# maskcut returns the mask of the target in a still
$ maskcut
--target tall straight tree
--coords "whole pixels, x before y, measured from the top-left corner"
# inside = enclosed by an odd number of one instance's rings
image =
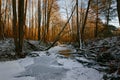
[[[1,12],[2,0],[0,0],[0,41],[2,38],[2,24],[1,26],[2,23],[2,19],[1,21],[2,17]]]
[[[80,31],[79,20],[78,7],[78,0],[76,0],[76,19],[77,31],[77,41],[79,46],[77,47],[80,47]]]
[[[32,28],[31,26],[32,30],[31,29],[32,33],[31,31],[32,35],[31,37],[33,40],[34,34],[34,29],[33,31],[34,27],[34,1],[32,0]]]
[[[0,40],[3,39],[4,39],[4,30],[2,20],[2,10],[1,12],[2,8],[2,0],[0,0]]]
[[[47,9],[47,24],[46,22],[47,26],[47,34],[49,30],[50,19],[52,10],[54,3],[56,0],[48,0],[47,5],[48,6]]]
[[[24,0],[18,0],[18,20],[19,34],[19,52],[18,52],[20,57],[22,57],[23,53],[22,54],[23,42],[24,32],[23,34],[24,30],[24,27],[23,29],[24,25]]]
[[[107,12],[106,19],[107,23],[106,21],[107,27],[108,27],[110,19],[110,12],[111,4],[111,0],[107,0]]]
[[[96,39],[98,35],[98,20],[99,16],[98,7],[98,0],[96,2],[96,22],[95,33],[94,34],[96,35],[94,35]]]
[[[104,34],[104,37],[108,37],[112,35],[110,35],[111,33],[111,29],[110,31],[109,23],[113,14],[112,12],[113,8],[111,7],[112,3],[112,0],[106,0],[102,2],[103,3],[101,4],[106,6],[102,9],[103,15],[104,15],[106,19],[106,24],[105,25],[104,32],[107,34]]]
[[[43,13],[43,28],[44,26],[43,31],[43,38],[42,36],[43,42],[47,43],[46,42],[46,34],[47,28],[46,26],[47,22],[46,24],[47,18],[47,12],[46,14],[47,10],[47,0],[43,0],[43,10],[44,8]]]
[[[98,24],[99,12],[99,1],[97,0],[92,0],[92,4],[91,7],[94,11],[96,16],[95,23],[95,24],[94,37],[97,38],[98,34]]]
[[[38,0],[38,40],[40,40],[40,32],[41,20],[41,0]]]
[[[55,0],[48,0],[47,4],[47,8],[46,15],[47,13],[46,20],[47,18],[46,25],[46,34],[47,38],[46,39],[48,38],[49,41],[49,36],[47,36],[49,32],[49,27],[51,14],[52,9],[54,1]]]
[[[117,9],[119,21],[119,25],[120,23],[120,0],[116,0],[117,2]]]
[[[81,38],[83,43],[84,37],[84,32],[86,23],[89,10],[91,3],[92,0],[89,0],[88,3],[87,9],[85,14],[85,18],[82,26]]]
[[[19,50],[18,51],[19,47],[18,49],[18,43],[17,36],[18,38],[17,33],[17,19],[16,6],[16,0],[12,0],[12,5],[13,9],[12,7],[13,11],[13,36],[14,38],[15,50],[17,54]]]
[[[26,23],[26,18],[27,10],[28,0],[26,0],[25,5],[24,17],[24,26]],[[26,30],[26,25],[25,28]]]
[[[18,3],[18,36],[17,33],[17,15],[16,4],[16,0],[12,0],[13,14],[13,32],[15,45],[16,55],[19,57],[23,57],[22,49],[23,45],[23,33],[24,19],[24,0],[19,0]]]

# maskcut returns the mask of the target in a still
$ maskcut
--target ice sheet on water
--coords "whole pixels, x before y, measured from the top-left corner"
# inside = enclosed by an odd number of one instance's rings
[[[42,57],[38,57],[34,59],[34,64],[30,65],[31,66],[26,67],[26,71],[21,73],[22,74],[18,76],[29,76],[36,77],[37,80],[55,80],[53,79],[57,80],[61,80],[61,78],[65,77],[65,75],[68,70],[69,69],[66,69],[62,67],[56,67],[56,65],[60,66],[56,63],[58,62],[53,58],[48,56],[40,56]],[[55,68],[54,66],[55,64]]]
[[[66,45],[62,46],[59,45],[54,47],[47,51],[51,54],[49,55],[50,56],[43,54],[47,52],[45,51],[39,51],[34,53],[42,54],[38,57],[30,58],[29,57],[24,59],[13,61],[12,63],[10,62],[5,63],[1,64],[0,62],[0,79],[5,80],[101,80],[102,76],[102,74],[98,71],[94,69],[85,67],[80,63],[72,59],[63,58],[57,57],[55,53],[58,53],[58,51],[63,50],[69,49],[72,47],[64,46]],[[1,65],[4,65],[2,68]],[[83,59],[81,60],[85,60],[85,61],[87,60]],[[7,67],[4,67],[5,66]]]

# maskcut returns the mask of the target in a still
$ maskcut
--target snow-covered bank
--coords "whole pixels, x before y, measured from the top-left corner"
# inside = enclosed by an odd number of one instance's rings
[[[27,77],[19,77],[19,78],[15,76],[18,76],[16,75],[25,70],[25,68],[20,65],[18,61],[9,61],[7,62],[0,62],[0,80],[35,80],[34,77],[29,77],[31,76]]]
[[[63,64],[64,66],[63,67],[67,69],[68,69],[70,70],[66,73],[66,77],[61,80],[102,80],[102,78],[103,74],[98,72],[97,70],[90,68],[88,68],[79,63],[74,60],[68,59],[59,59],[58,62]]]

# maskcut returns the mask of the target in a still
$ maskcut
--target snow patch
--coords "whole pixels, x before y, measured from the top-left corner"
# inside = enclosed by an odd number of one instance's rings
[[[18,76],[16,75],[23,71],[25,71],[24,67],[20,67],[22,66],[17,62],[19,61],[9,61],[7,62],[0,62],[0,79],[3,80],[34,80],[34,78],[32,77],[23,77],[19,78],[15,77]]]

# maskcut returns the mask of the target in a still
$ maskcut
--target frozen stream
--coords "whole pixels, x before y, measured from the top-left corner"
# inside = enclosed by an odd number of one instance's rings
[[[49,50],[50,55],[45,55],[45,52],[35,52],[41,54],[39,55],[41,56],[37,57],[32,58],[28,57],[24,59],[13,61],[4,62],[0,62],[0,80],[102,80],[102,78],[103,74],[98,72],[97,70],[90,68],[85,67],[81,64],[74,60],[69,58],[63,58],[57,57],[57,54],[56,54],[59,50],[66,49],[66,48],[61,46],[57,46],[52,48]]]

